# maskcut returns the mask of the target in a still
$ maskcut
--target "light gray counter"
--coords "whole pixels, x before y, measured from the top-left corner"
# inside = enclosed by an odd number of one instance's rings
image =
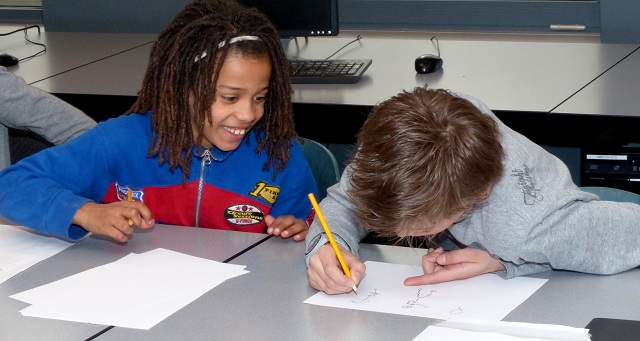
[[[136,233],[126,245],[120,245],[111,241],[101,240],[92,236],[14,276],[0,285],[0,340],[18,340],[22,341],[35,340],[84,340],[104,330],[107,326],[22,316],[19,311],[26,308],[28,304],[8,297],[14,294],[70,276],[89,269],[115,261],[133,252],[140,253],[158,248],[162,248],[218,261],[224,261],[263,239],[265,235],[259,234],[163,225],[159,225],[150,230]]]
[[[414,67],[415,58],[423,54],[438,54],[430,39],[432,35],[425,33],[421,36],[414,33],[389,33],[361,32],[362,39],[347,46],[332,58],[373,59],[372,64],[359,82],[353,85],[346,84],[322,85],[296,84],[293,101],[301,103],[372,105],[403,90],[426,84],[430,87],[449,89],[468,94],[482,99],[492,110],[536,112],[548,112],[607,70],[639,46],[628,44],[603,44],[596,42],[548,38],[533,39],[525,35],[499,36],[495,38],[489,35],[478,36],[472,35],[436,34],[439,40],[440,54],[444,62],[442,70],[429,74],[416,74]],[[336,38],[312,37],[306,43],[303,38],[289,44],[288,55],[303,58],[325,58],[355,38],[358,32],[349,32]]]
[[[600,77],[592,82],[557,108],[552,111],[552,113],[559,113],[589,115],[635,117],[640,117],[640,48],[633,53],[621,61]]]
[[[232,340],[411,340],[436,320],[425,318],[309,305],[302,302],[317,292],[308,285],[303,255],[304,248],[303,244],[272,238],[235,259],[230,263],[247,265],[248,274],[229,280],[201,297],[196,301],[147,331],[119,328],[112,329],[100,336],[97,340],[199,340],[203,339]],[[594,317],[613,317],[640,320],[640,269],[614,276],[598,276],[564,272],[546,272],[537,277],[551,278],[546,284],[506,317],[504,321],[515,321],[569,325],[575,327],[583,327]],[[362,259],[394,263],[419,264],[420,258],[425,251],[399,247],[363,244]]]
[[[371,106],[404,90],[426,84],[430,87],[455,90],[480,98],[494,110],[547,113],[606,71],[638,47],[630,44],[604,44],[586,39],[520,36],[505,36],[450,34],[437,34],[442,58],[444,62],[443,69],[431,74],[417,74],[414,69],[414,61],[417,56],[428,53],[437,54],[429,33],[422,34],[401,32],[345,32],[337,37],[310,37],[307,42],[302,38],[289,43],[288,54],[290,58],[326,58],[360,34],[364,38],[347,46],[332,58],[373,59],[372,64],[357,84],[294,84],[293,102],[298,103]],[[151,45],[147,44],[33,84],[51,93],[136,96],[144,74]],[[130,41],[129,47],[140,37],[123,35],[122,41]],[[72,41],[60,39],[57,46],[70,45],[77,49]]]
[[[149,44],[157,38],[156,34],[101,33],[51,32],[42,32],[39,36],[36,29],[28,29],[28,38],[32,41],[46,45],[46,53],[21,62],[16,66],[9,68],[11,72],[23,78],[29,84],[37,82],[113,56],[130,49]],[[22,31],[8,36],[0,37],[0,52],[10,54],[20,59],[28,57],[37,53],[43,49],[41,46],[27,42]]]

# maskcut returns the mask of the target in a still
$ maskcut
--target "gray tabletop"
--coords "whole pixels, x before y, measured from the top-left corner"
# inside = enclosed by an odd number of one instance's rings
[[[215,288],[194,302],[147,331],[119,328],[112,329],[100,336],[98,340],[170,340],[201,339],[232,340],[411,340],[436,320],[425,318],[309,305],[302,302],[317,292],[308,286],[305,265],[303,259],[304,245],[271,238],[231,262],[246,265],[250,273],[230,280]],[[640,269],[614,276],[598,276],[565,272],[546,272],[536,277],[551,278],[544,286],[507,316],[504,320],[568,325],[575,327],[584,327],[593,317],[611,317],[640,320]],[[378,245],[362,244],[361,257],[365,260],[411,264],[418,264],[425,250]]]
[[[640,116],[640,49],[638,49],[629,56],[621,61],[603,75],[588,85],[557,108],[552,111],[553,113],[584,114],[611,116],[629,116],[636,117]]]
[[[147,331],[119,328],[115,328],[100,336],[98,340],[200,340],[204,339],[231,340],[411,340],[433,320],[412,317],[316,306],[304,304],[304,300],[317,292],[307,284],[306,269],[304,261],[304,244],[280,239],[272,238],[230,262],[245,265],[249,273],[227,281],[207,293],[194,302]],[[411,259],[419,259],[420,254],[404,248],[370,245],[362,254],[369,260],[407,262]]]
[[[147,44],[129,50],[101,61],[34,83],[33,85],[47,92],[59,94],[104,95],[117,96],[136,96],[141,87],[147,65],[152,44]]]
[[[309,103],[371,106],[404,90],[426,84],[430,87],[455,90],[480,98],[494,110],[536,112],[548,112],[602,74],[638,47],[630,44],[602,44],[593,39],[569,37],[520,35],[477,35],[446,33],[436,34],[444,62],[443,69],[431,74],[417,74],[413,67],[416,56],[427,53],[436,53],[435,48],[429,39],[432,35],[428,33],[388,32],[354,32],[346,31],[337,37],[316,37],[289,43],[288,54],[290,58],[326,58],[362,33],[363,39],[347,46],[332,58],[360,59],[372,59],[373,63],[357,84],[294,84],[293,102]],[[32,84],[46,91],[59,93],[136,96],[146,67],[151,45],[144,45],[105,59]],[[123,36],[122,41],[131,41],[128,45],[133,46],[136,37]],[[74,45],[71,40],[60,40],[58,48],[66,44]]]
[[[549,36],[505,35],[477,35],[413,33],[401,32],[346,32],[337,38],[327,39],[320,37],[309,38],[308,42],[289,43],[288,55],[303,58],[326,58],[361,33],[363,39],[347,46],[332,58],[373,59],[372,64],[358,83],[325,85],[295,84],[294,102],[307,103],[372,105],[403,90],[426,84],[430,87],[449,89],[469,94],[483,100],[492,110],[542,112],[548,112],[607,70],[639,46],[635,44],[602,44],[598,41],[581,40]],[[414,69],[414,58],[427,53],[438,54],[430,39],[434,35],[439,39],[440,54],[444,62],[442,70],[429,74],[417,74]]]
[[[45,44],[47,50],[45,54],[21,62],[16,66],[9,68],[11,72],[23,78],[29,84],[108,58],[130,49],[152,43],[156,38],[157,34],[101,33],[57,32],[42,32],[38,35],[37,31],[30,29],[28,33],[28,39],[38,43]],[[41,46],[27,42],[21,32],[8,36],[0,37],[0,52],[10,54],[20,59],[28,57],[37,53],[42,50]]]
[[[158,248],[162,248],[218,261],[223,261],[248,248],[266,236],[261,234],[237,232],[165,225],[158,225],[151,230],[136,233],[128,243],[121,245],[92,236],[18,274],[0,285],[0,340],[84,340],[104,330],[107,326],[22,316],[19,311],[27,307],[26,303],[9,298],[11,295],[70,276],[89,269],[115,261],[133,252],[140,253]]]

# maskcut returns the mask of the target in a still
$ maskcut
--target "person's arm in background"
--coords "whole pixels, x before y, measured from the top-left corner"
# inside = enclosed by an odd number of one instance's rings
[[[8,136],[5,128],[12,128],[31,131],[41,136],[48,141],[56,145],[67,141],[94,127],[97,123],[81,111],[60,99],[42,90],[27,84],[23,79],[11,73],[4,67],[0,67],[0,120],[5,136],[0,137],[0,165],[0,169],[10,165],[10,159],[8,153]]]

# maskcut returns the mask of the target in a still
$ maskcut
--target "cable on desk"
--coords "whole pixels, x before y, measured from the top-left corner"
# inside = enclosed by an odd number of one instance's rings
[[[323,59],[327,60],[329,59],[345,48],[349,45],[362,39],[364,38],[360,35],[358,35],[355,39],[347,43],[340,48],[332,54],[325,58]],[[290,41],[292,41],[293,40],[298,48],[298,42],[297,37],[290,37]],[[304,36],[305,42],[306,43],[308,43],[308,36]]]
[[[344,45],[339,49],[329,56],[325,58],[327,60],[349,45],[362,39],[363,37],[360,35],[358,35],[355,39],[349,42]]]
[[[273,235],[268,235],[268,236],[249,246],[243,250],[230,257],[223,261],[221,262],[223,263],[227,263],[245,253],[253,248],[258,245],[273,237]]]
[[[434,36],[430,38],[431,42],[433,43],[436,48],[437,52],[437,57],[440,57],[440,53],[439,42],[438,38],[435,36]],[[435,38],[435,42],[434,40]]]
[[[44,48],[40,51],[30,56],[28,56],[19,60],[21,62],[25,60],[28,60],[40,55],[46,53],[46,45],[41,43],[35,42],[29,39],[27,35],[27,30],[33,28],[37,28],[38,34],[39,36],[41,33],[40,26],[36,25],[32,25],[30,26],[26,26],[26,27],[9,32],[5,33],[0,33],[0,36],[6,36],[22,31],[24,31],[25,40],[30,43],[33,44],[43,47]]]
[[[86,339],[85,340],[85,341],[89,341],[93,340],[99,336],[103,334],[113,328],[115,327],[113,326],[109,326],[97,333],[90,337]]]

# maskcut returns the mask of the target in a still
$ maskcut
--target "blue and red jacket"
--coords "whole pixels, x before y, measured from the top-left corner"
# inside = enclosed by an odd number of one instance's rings
[[[201,156],[194,147],[190,173],[185,185],[180,169],[171,172],[167,163],[159,165],[156,157],[147,157],[151,136],[151,113],[120,116],[101,123],[91,130],[64,144],[47,149],[3,170],[0,174],[0,215],[18,224],[40,231],[72,239],[82,238],[88,231],[70,223],[79,207],[90,201],[108,203],[127,199],[127,192],[131,188],[133,200],[144,202],[150,209],[157,223],[263,233],[266,229],[265,216],[292,215],[310,223],[313,216],[312,207],[307,197],[308,193],[318,194],[317,185],[297,141],[293,145],[290,159],[285,169],[273,180],[273,168],[262,171],[267,152],[255,153],[257,142],[253,129],[235,151],[224,152],[214,147]],[[250,146],[245,142],[250,138]]]

